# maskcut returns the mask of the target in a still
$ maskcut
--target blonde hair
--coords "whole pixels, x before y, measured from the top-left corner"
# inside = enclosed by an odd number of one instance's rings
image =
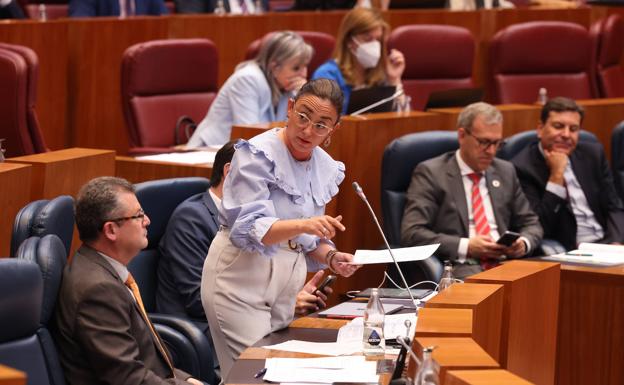
[[[347,84],[355,85],[354,65],[357,60],[349,48],[349,43],[355,35],[364,33],[378,27],[382,27],[381,50],[381,56],[377,65],[373,68],[364,70],[364,85],[369,86],[376,85],[382,83],[386,80],[387,38],[389,31],[389,26],[383,19],[381,14],[378,10],[358,7],[351,10],[343,18],[337,34],[337,43],[333,55]]]

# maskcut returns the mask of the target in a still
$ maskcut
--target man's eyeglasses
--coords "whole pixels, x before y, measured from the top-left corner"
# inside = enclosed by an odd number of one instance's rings
[[[121,217],[110,219],[104,222],[122,222],[128,220],[140,219],[142,223],[145,219],[146,214],[141,208],[138,213],[136,215],[124,217]]]
[[[296,114],[295,118],[295,122],[298,127],[302,129],[307,128],[312,123],[313,132],[318,136],[325,136],[334,128],[318,122],[314,124],[306,114],[293,109],[294,113]]]
[[[469,135],[473,137],[477,142],[480,149],[484,151],[488,150],[491,146],[494,146],[494,149],[497,150],[504,146],[506,143],[504,139],[494,140],[492,140],[480,138],[476,136],[469,130],[465,129],[464,131]]]

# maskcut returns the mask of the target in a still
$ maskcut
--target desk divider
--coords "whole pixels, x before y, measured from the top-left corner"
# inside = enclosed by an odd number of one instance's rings
[[[491,370],[452,370],[447,373],[445,385],[524,385],[531,385],[532,383],[519,377],[508,371],[500,369],[495,369]]]
[[[27,380],[26,373],[0,364],[0,385],[25,385]]]
[[[10,253],[11,238],[14,219],[18,211],[29,202],[31,184],[29,182],[31,178],[32,167],[28,165],[24,165],[7,163],[0,163],[0,209],[2,214],[0,217],[0,257],[7,257]]]

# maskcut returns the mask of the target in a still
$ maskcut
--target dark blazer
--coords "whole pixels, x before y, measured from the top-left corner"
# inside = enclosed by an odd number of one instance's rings
[[[401,241],[403,246],[413,246],[440,243],[440,247],[435,254],[441,259],[456,260],[460,237],[468,238],[469,230],[467,202],[459,168],[455,156],[456,151],[452,151],[421,163],[414,169],[406,197],[406,202],[401,231]],[[512,164],[503,160],[495,158],[485,174],[487,184],[499,233],[503,234],[507,230],[517,232],[528,239],[532,248],[528,254],[540,243],[542,235],[542,230],[537,217],[530,208],[529,204],[523,193]]]
[[[119,0],[70,0],[69,5],[69,17],[84,17],[107,16],[120,16]],[[158,15],[169,14],[163,0],[135,0],[135,15]]]
[[[24,14],[20,6],[16,0],[12,0],[10,3],[4,6],[0,6],[0,19],[21,19],[25,18]]]
[[[575,218],[571,208],[567,201],[552,193],[545,190],[550,174],[549,169],[536,141],[525,148],[511,160],[515,166],[523,189],[532,207],[539,217],[544,230],[544,237],[557,240],[568,250],[576,248],[576,233],[577,227]],[[605,233],[603,243],[624,242],[624,213],[622,205],[614,187],[613,178],[601,145],[594,143],[578,143],[577,147],[571,155],[570,160],[575,176],[579,182],[590,207]]]
[[[55,314],[56,327],[53,331],[66,379],[70,385],[107,384],[188,384],[183,380],[191,376],[177,369],[174,378],[162,355],[155,344],[153,336],[129,290],[109,263],[92,248],[83,245],[76,253],[70,263],[65,268]]]
[[[217,0],[174,0],[176,11],[176,13],[186,14],[199,13],[213,13],[215,8],[216,8]],[[265,11],[269,11],[269,4],[268,0],[261,0],[262,5]],[[225,10],[229,13],[230,11],[230,4],[229,0],[223,0]]]
[[[165,233],[161,239],[159,249],[161,255],[158,265],[158,282],[156,296],[156,302],[157,312],[180,315],[192,318],[205,333],[208,328],[206,318],[201,300],[201,279],[204,262],[213,239],[219,229],[217,208],[209,193],[205,192],[191,197],[180,204],[173,213],[168,223]]]

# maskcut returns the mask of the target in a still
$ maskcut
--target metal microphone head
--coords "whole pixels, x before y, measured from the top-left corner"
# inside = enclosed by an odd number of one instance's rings
[[[366,201],[367,199],[362,189],[359,184],[355,181],[352,184],[353,188],[360,198]]]

